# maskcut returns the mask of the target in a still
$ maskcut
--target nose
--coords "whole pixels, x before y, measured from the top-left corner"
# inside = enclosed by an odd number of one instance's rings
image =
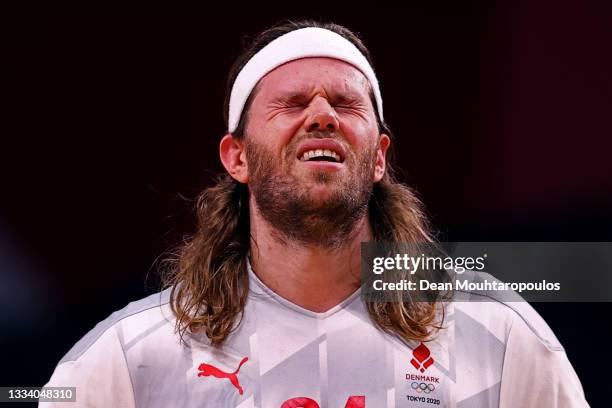
[[[310,111],[304,125],[306,131],[310,132],[315,130],[332,132],[336,131],[339,127],[338,119],[336,114],[328,102],[323,98],[316,98],[317,100],[313,102],[312,106],[310,107]]]

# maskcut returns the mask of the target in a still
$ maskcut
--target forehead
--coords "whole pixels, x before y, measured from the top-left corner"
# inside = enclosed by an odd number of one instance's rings
[[[265,96],[272,97],[280,94],[297,93],[309,93],[322,88],[327,92],[341,93],[368,98],[369,88],[369,82],[363,73],[351,64],[337,59],[320,57],[313,57],[291,61],[276,68],[263,77],[257,86],[258,92]]]

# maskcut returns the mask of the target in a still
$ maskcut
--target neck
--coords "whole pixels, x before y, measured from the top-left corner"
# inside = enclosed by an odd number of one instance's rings
[[[253,270],[262,282],[280,296],[301,307],[316,312],[324,312],[337,305],[357,290],[360,285],[360,251],[362,242],[371,241],[372,235],[368,220],[367,213],[355,224],[355,228],[340,247],[332,249],[315,246],[307,246],[279,238],[278,234],[270,224],[261,217],[255,205],[251,205],[250,213],[251,252],[250,260]]]

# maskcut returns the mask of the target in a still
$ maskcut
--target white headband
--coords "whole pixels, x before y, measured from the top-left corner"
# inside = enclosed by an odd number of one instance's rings
[[[230,96],[228,129],[231,134],[236,130],[245,104],[249,96],[261,78],[277,67],[290,61],[310,57],[328,57],[344,61],[351,64],[357,68],[366,76],[370,83],[374,94],[380,119],[383,123],[383,112],[382,99],[377,79],[374,71],[363,54],[359,51],[355,45],[340,35],[327,29],[309,27],[292,31],[275,39],[253,56],[242,69],[234,82]]]

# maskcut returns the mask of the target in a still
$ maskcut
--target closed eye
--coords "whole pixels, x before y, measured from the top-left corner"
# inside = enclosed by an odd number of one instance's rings
[[[367,107],[359,103],[354,103],[356,104],[338,104],[333,106],[336,110],[349,113],[357,113],[362,114],[367,112]]]
[[[283,102],[282,107],[287,108],[306,108],[307,106],[306,104],[298,103],[284,103]]]
[[[332,106],[335,108],[344,109],[361,109],[365,108],[364,104],[360,100],[350,97],[340,95],[336,96],[332,102]]]

